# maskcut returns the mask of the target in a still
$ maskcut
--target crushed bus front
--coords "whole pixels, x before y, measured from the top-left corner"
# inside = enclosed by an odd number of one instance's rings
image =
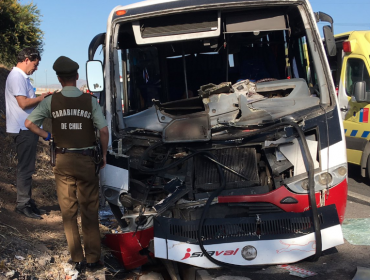
[[[102,191],[121,227],[121,232],[107,235],[105,241],[129,270],[141,265],[154,257],[207,268],[290,263],[312,256],[316,260],[323,250],[342,244],[343,238],[340,224],[344,218],[347,194],[347,168],[344,137],[335,94],[325,53],[309,3],[303,0],[277,1],[259,0],[255,1],[199,0],[196,4],[192,1],[174,1],[148,1],[114,9],[109,17],[107,33],[98,35],[91,43],[88,56],[91,61],[98,46],[104,43],[104,90],[100,90],[100,102],[108,120],[111,138],[106,167],[101,172]],[[90,92],[103,84],[97,80],[96,73],[88,67],[88,83]]]

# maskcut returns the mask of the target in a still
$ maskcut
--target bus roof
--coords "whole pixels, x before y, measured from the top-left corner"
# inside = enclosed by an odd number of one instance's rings
[[[237,4],[253,2],[273,2],[270,0],[147,0],[124,6],[118,6],[113,9],[112,14],[119,10],[124,10],[127,12],[122,16],[124,17],[142,14],[161,11],[163,10],[178,9],[195,6],[202,6],[228,4]],[[292,3],[302,2],[304,3],[309,1],[307,0],[286,0],[283,2]]]

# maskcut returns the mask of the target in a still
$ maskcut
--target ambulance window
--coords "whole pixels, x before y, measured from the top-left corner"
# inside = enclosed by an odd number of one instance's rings
[[[363,60],[359,59],[355,59],[351,58],[352,59],[348,59],[347,63],[346,72],[346,92],[348,96],[352,96],[353,86],[355,82],[364,81],[366,82],[366,91],[370,91],[370,79],[368,71],[365,64]]]

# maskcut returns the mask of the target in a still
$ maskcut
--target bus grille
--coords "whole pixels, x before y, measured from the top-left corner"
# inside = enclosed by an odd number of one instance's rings
[[[209,243],[231,242],[231,240],[236,241],[236,239],[251,240],[272,239],[302,235],[314,232],[311,211],[307,211],[302,213],[280,213],[256,215],[256,217],[231,218],[225,219],[206,219],[202,232],[202,240]],[[177,219],[158,217],[155,223],[155,236],[160,237],[165,235],[167,239],[197,243],[198,237],[198,230],[199,220],[185,222],[187,221]],[[335,205],[331,205],[319,208],[319,219],[320,227],[324,228],[339,224],[339,221]],[[157,227],[160,222],[160,228]]]

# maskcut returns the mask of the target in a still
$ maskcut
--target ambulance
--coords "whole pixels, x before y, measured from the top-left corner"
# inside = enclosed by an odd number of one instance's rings
[[[345,33],[339,34],[335,36],[335,40],[337,51],[337,56],[328,56],[333,78],[337,91],[340,110],[344,125],[344,129],[347,148],[347,158],[349,163],[361,166],[361,176],[370,178],[370,145],[369,141],[370,137],[370,121],[369,117],[370,99],[370,78],[369,74],[370,68],[370,31],[353,31]]]

